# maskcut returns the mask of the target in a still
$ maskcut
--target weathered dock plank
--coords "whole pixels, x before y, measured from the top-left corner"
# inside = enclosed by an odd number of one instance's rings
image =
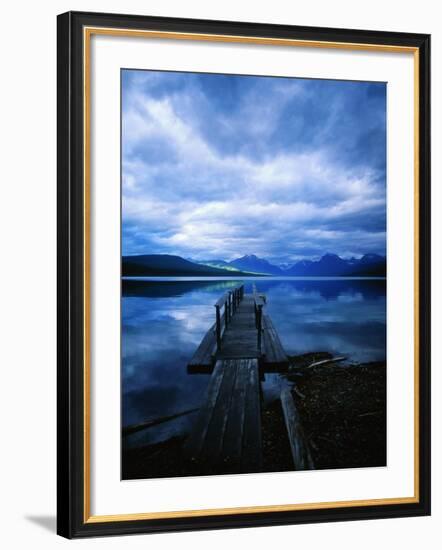
[[[287,355],[283,347],[278,334],[269,316],[264,314],[263,319],[263,340],[264,344],[263,348],[264,358],[264,362],[267,367],[273,366],[274,367],[279,367],[279,370],[284,367],[289,367],[289,361]]]
[[[280,396],[284,419],[287,431],[295,470],[310,470],[315,468],[310,453],[307,442],[305,440],[298,412],[295,405],[293,398],[289,389],[285,387],[282,391]]]
[[[224,438],[224,461],[231,466],[236,469],[240,467],[243,445],[244,423],[249,367],[253,369],[253,362],[247,359],[240,359],[236,375],[234,388]]]
[[[257,358],[218,360],[208,387],[206,400],[198,415],[193,429],[185,446],[185,451],[189,459],[203,469],[230,472],[260,471],[262,467],[261,416],[258,365]]]
[[[236,365],[229,362],[223,364],[223,378],[218,393],[217,402],[207,429],[205,440],[199,456],[199,460],[212,466],[222,462],[223,456],[224,435],[232,399],[235,380],[237,372]]]
[[[201,407],[191,434],[185,444],[185,451],[192,460],[199,456],[206,439],[207,431],[216,405],[221,384],[223,379],[224,369],[222,362],[217,362],[217,363],[213,372],[207,389],[205,401]]]
[[[201,342],[188,364],[189,370],[198,369],[198,367],[208,368],[213,366],[213,360],[214,354],[216,350],[216,342],[215,325],[216,324],[212,325],[203,338]]]
[[[241,470],[245,472],[258,472],[262,470],[262,440],[261,417],[260,389],[259,374],[256,362],[254,368],[249,368],[248,372],[247,391],[244,424],[243,451],[241,461]]]

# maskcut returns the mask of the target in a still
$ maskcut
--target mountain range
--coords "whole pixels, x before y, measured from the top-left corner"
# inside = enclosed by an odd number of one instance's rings
[[[385,257],[375,254],[367,254],[358,259],[356,258],[344,259],[335,254],[327,253],[318,260],[302,260],[295,263],[296,264],[282,266],[273,264],[266,260],[255,255],[246,255],[228,262],[222,260],[202,261],[197,262],[204,265],[209,265],[223,269],[236,269],[248,272],[277,276],[385,276],[386,272],[386,262]]]
[[[301,260],[292,265],[277,266],[255,255],[246,255],[228,262],[223,259],[206,261],[187,259],[171,255],[147,255],[123,256],[122,269],[123,276],[254,276],[270,275],[275,276],[306,276],[310,277],[343,276],[386,276],[386,258],[377,254],[367,254],[359,258],[346,259],[334,254],[327,253],[318,260]]]

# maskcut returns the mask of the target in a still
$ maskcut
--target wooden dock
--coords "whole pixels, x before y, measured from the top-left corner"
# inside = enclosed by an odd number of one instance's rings
[[[283,370],[288,367],[289,361],[276,331],[269,316],[264,313],[266,301],[265,296],[257,292],[254,285],[252,294],[244,294],[244,285],[240,285],[224,294],[215,304],[215,322],[205,335],[188,365],[189,372],[211,372],[217,360],[242,358],[257,359],[260,366],[267,370]]]
[[[199,412],[194,426],[185,446],[185,454],[200,472],[258,472],[262,470],[260,371],[286,370],[289,365],[288,358],[269,316],[264,313],[267,297],[258,293],[254,284],[252,293],[246,295],[242,284],[226,292],[215,304],[215,321],[203,338],[188,366],[188,373],[212,373],[204,403]]]

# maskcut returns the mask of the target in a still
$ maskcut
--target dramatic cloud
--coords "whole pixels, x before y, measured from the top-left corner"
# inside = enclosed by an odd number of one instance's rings
[[[386,89],[384,83],[374,83],[125,70],[122,74],[122,138],[123,254],[168,253],[196,259],[228,259],[253,253],[277,262],[319,256],[328,251],[349,256],[373,252],[385,254],[386,208]]]

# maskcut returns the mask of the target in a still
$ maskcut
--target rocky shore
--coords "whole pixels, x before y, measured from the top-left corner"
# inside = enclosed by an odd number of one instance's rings
[[[300,415],[305,437],[309,445],[316,469],[346,468],[386,466],[386,361],[359,364],[333,363],[325,363],[315,366],[310,365],[332,358],[330,354],[324,352],[308,354],[291,358],[291,371],[287,378],[293,383],[292,394]]]

